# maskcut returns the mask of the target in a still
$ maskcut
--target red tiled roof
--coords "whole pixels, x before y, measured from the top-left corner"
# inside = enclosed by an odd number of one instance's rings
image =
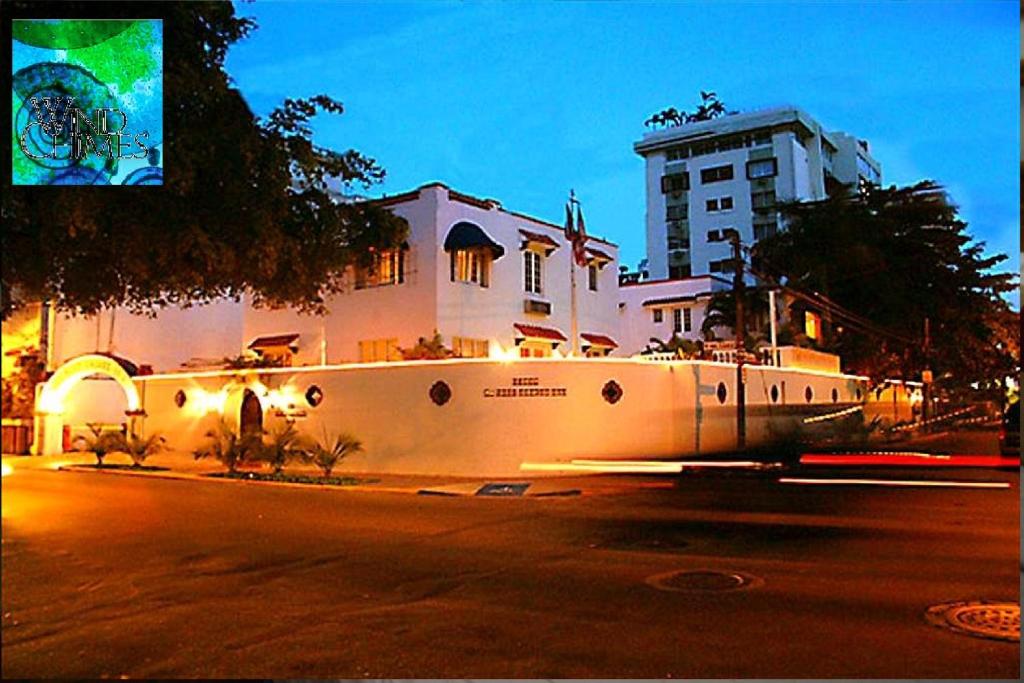
[[[519,232],[526,240],[554,248],[558,248],[558,243],[549,236],[522,229]]]
[[[297,333],[287,334],[258,337],[249,344],[248,348],[254,349],[287,346],[291,345],[301,336]]]
[[[587,246],[586,250],[589,255],[595,258],[609,261],[613,261],[613,258],[606,253],[600,250],[588,247]]]
[[[526,337],[531,338],[549,339],[559,341],[567,341],[567,339],[562,333],[555,329],[532,325],[519,323],[515,323],[514,326],[516,330]]]
[[[581,337],[592,345],[613,348],[617,348],[618,344],[614,340],[607,336],[598,334],[585,333],[581,333]]]

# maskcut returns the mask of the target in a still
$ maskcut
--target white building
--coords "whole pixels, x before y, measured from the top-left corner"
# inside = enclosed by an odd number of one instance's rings
[[[627,349],[640,350],[648,346],[656,347],[652,340],[667,342],[674,336],[689,340],[703,339],[701,331],[708,302],[715,292],[731,289],[730,281],[720,276],[706,275],[674,280],[645,281],[637,283],[621,285],[619,291],[620,333],[622,346]]]
[[[716,232],[730,227],[738,230],[742,241],[748,246],[780,229],[778,213],[771,208],[779,201],[820,200],[847,187],[855,189],[867,182],[881,184],[881,167],[870,155],[867,143],[841,132],[826,132],[818,122],[796,107],[784,107],[722,117],[647,133],[633,148],[646,160],[646,212],[647,272],[652,280],[674,279],[728,271],[729,243],[716,240]]]
[[[375,255],[371,269],[349,268],[344,291],[327,299],[328,316],[303,315],[289,309],[269,310],[252,307],[248,298],[183,309],[169,307],[152,319],[118,309],[87,317],[54,316],[51,323],[50,367],[82,354],[99,351],[114,354],[158,372],[221,366],[224,358],[247,354],[283,357],[289,366],[401,360],[401,351],[439,332],[445,345],[463,357],[543,357],[571,352],[570,249],[561,226],[502,208],[498,201],[471,197],[434,182],[407,193],[377,201],[408,221],[409,237],[401,249]],[[577,267],[577,297],[580,352],[587,355],[627,355],[639,349],[619,348],[618,246],[592,236],[587,243],[587,267]]]

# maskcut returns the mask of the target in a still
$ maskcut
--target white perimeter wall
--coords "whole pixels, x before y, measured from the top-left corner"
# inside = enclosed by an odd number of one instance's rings
[[[316,437],[346,431],[362,440],[367,451],[347,461],[345,468],[356,471],[479,476],[516,476],[522,462],[562,462],[577,458],[664,458],[730,451],[735,445],[735,366],[705,362],[656,363],[623,359],[513,361],[451,361],[360,365],[318,370],[277,370],[253,374],[220,374],[212,377],[168,376],[136,379],[147,415],[143,422],[143,431],[164,433],[173,449],[192,450],[202,442],[204,432],[220,420],[219,412],[203,408],[203,395],[225,389],[225,417],[236,424],[241,394],[246,386],[286,396],[307,414],[296,423],[300,430]],[[748,367],[748,443],[753,445],[791,429],[806,414],[831,413],[853,405],[863,381],[852,377],[819,375],[779,369]],[[565,390],[565,396],[485,397],[500,390]],[[446,381],[453,395],[446,405],[434,405],[428,393],[436,381]],[[624,390],[620,401],[612,405],[602,397],[602,388],[612,379]],[[319,385],[325,398],[317,408],[308,407],[302,398],[308,386]],[[267,397],[265,428],[280,421]],[[188,397],[182,409],[175,406],[174,395],[182,389]],[[718,384],[725,386],[725,402],[718,401]],[[804,397],[807,386],[814,392],[810,403]],[[515,386],[526,377],[532,386]],[[771,386],[780,390],[773,402]]]

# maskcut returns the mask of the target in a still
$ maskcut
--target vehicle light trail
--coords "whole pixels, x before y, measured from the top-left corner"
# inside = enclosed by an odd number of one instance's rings
[[[1009,483],[1003,482],[982,482],[927,480],[895,480],[873,479],[833,479],[811,478],[791,478],[786,477],[778,479],[778,483],[806,485],[851,485],[897,487],[932,487],[955,488],[1003,489],[1011,487]]]

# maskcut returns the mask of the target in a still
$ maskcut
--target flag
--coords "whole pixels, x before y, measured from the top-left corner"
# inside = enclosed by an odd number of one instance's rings
[[[576,230],[572,239],[573,255],[576,262],[581,268],[587,265],[585,245],[587,238],[582,210],[578,204],[577,212]]]
[[[571,202],[566,202],[566,218],[564,231],[567,242],[572,243],[574,239],[574,232],[572,211],[571,206]]]

